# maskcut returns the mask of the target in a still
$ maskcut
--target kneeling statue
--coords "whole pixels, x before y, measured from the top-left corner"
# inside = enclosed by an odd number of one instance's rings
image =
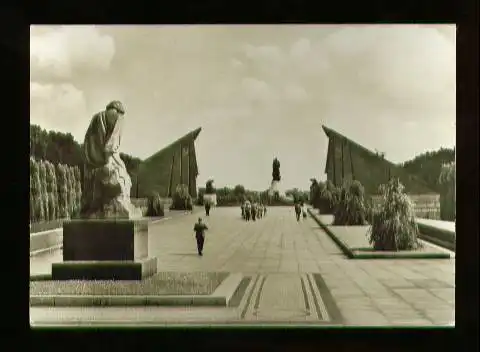
[[[120,218],[125,219],[137,218],[142,216],[141,211],[133,206],[130,199],[131,179],[121,158],[119,150],[124,119],[125,110],[121,102],[113,101],[107,105],[105,110],[94,115],[86,132],[84,143],[85,166],[84,171],[84,184],[82,196],[81,218],[92,219]]]

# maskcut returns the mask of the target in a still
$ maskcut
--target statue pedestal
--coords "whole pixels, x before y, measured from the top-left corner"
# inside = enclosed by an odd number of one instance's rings
[[[63,226],[63,262],[52,264],[52,280],[140,280],[157,273],[157,259],[148,257],[148,220],[114,219],[81,219],[65,222]]]

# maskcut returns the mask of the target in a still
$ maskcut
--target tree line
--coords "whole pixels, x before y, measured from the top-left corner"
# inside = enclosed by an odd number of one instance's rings
[[[74,138],[72,134],[55,131],[48,131],[35,124],[30,124],[30,157],[36,160],[40,160],[47,161],[55,165],[59,164],[79,167],[81,173],[83,176],[83,166],[84,162],[83,149],[83,143],[78,143]],[[141,159],[121,152],[120,156],[124,162],[128,173],[132,178],[135,175],[142,160]]]
[[[62,164],[54,164],[48,161],[36,160],[30,156],[30,223],[34,223],[48,221],[70,218],[79,213],[80,209],[82,191],[80,182],[81,176],[79,166],[70,166]]]
[[[439,181],[439,178],[442,172],[442,166],[445,164],[449,164],[455,161],[455,149],[447,148],[440,148],[440,150],[423,153],[410,160],[405,162],[401,165],[408,173],[416,175],[423,179],[433,191],[440,193],[442,186]]]

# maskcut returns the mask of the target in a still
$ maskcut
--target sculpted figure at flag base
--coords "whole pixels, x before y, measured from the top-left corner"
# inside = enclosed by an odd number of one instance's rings
[[[80,218],[93,219],[118,218],[128,219],[141,217],[141,211],[133,206],[130,201],[131,179],[121,158],[119,150],[125,111],[121,102],[113,101],[107,105],[106,110],[94,115],[86,132],[84,143],[85,164],[83,197]]]

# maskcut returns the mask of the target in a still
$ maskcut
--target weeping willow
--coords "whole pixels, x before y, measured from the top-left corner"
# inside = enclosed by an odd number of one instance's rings
[[[381,204],[378,210],[374,211],[371,226],[367,234],[370,244],[372,244],[375,250],[391,251],[410,250],[420,248],[421,244],[418,240],[418,228],[415,219],[414,207],[412,202],[406,193],[404,193],[404,187],[397,178],[392,178],[387,184],[381,185],[379,189],[381,196]]]

